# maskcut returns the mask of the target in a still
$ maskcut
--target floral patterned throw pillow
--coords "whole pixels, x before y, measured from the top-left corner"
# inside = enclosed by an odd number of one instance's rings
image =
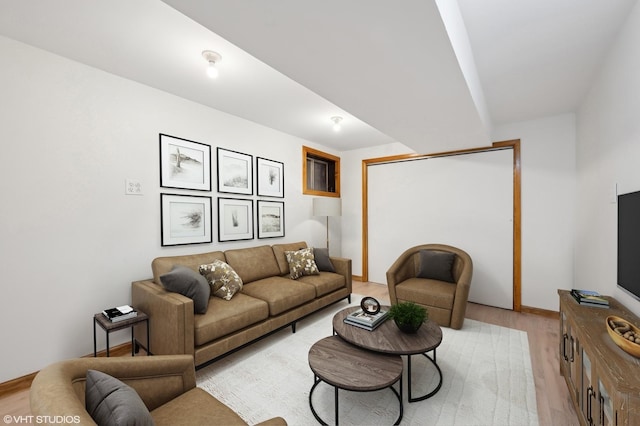
[[[294,280],[306,275],[319,275],[319,271],[314,259],[313,248],[307,248],[296,251],[285,251],[285,254],[288,264],[289,262],[290,276]]]
[[[242,280],[232,267],[223,261],[215,260],[213,263],[209,264],[200,265],[199,270],[200,274],[204,276],[210,284],[212,294],[229,301],[237,292],[241,291],[243,284]]]

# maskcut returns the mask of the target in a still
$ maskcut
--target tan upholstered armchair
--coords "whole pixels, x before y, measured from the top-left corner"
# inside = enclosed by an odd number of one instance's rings
[[[31,413],[40,418],[39,424],[59,424],[63,418],[68,422],[89,425],[96,424],[85,408],[85,400],[86,374],[89,369],[100,371],[120,380],[135,390],[149,411],[156,425],[197,425],[204,424],[247,425],[240,416],[204,390],[196,387],[196,381],[193,357],[189,355],[171,355],[167,356],[95,358],[80,358],[67,360],[50,365],[39,372],[33,381],[30,392]],[[284,419],[277,417],[259,424],[263,426],[286,426]]]
[[[414,302],[428,309],[429,317],[440,325],[459,330],[463,325],[473,269],[472,260],[466,252],[458,248],[440,244],[425,244],[408,249],[399,257],[389,269],[386,274],[391,304],[409,301]]]

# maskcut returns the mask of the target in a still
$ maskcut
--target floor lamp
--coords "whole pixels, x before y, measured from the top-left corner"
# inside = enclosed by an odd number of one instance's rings
[[[341,198],[331,197],[324,197],[320,198],[313,198],[313,216],[326,216],[326,230],[327,234],[326,239],[327,245],[327,249],[329,249],[329,216],[341,216]]]

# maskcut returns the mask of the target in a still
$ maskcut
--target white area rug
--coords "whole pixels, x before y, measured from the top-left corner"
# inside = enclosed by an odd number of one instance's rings
[[[443,373],[443,384],[438,393],[429,399],[408,404],[406,372],[404,382],[404,415],[401,425],[538,425],[534,382],[526,332],[487,324],[466,319],[462,330],[443,329],[443,340],[437,351],[437,361]],[[314,379],[308,364],[308,350],[316,341],[332,334],[331,321],[334,313],[346,307],[344,300],[299,322],[294,335],[289,327],[197,372],[197,384],[231,407],[249,423],[254,424],[276,416],[284,417],[290,426],[319,424],[310,411],[308,396]],[[340,425],[372,425],[393,424],[398,416],[398,400],[389,388],[374,392],[356,392],[340,391]],[[416,397],[433,388],[437,382],[437,372],[423,356],[414,356],[412,360],[413,384],[412,395]],[[328,384],[320,383],[313,394],[314,408],[329,425],[334,423],[334,390]],[[359,296],[352,299],[359,304]]]

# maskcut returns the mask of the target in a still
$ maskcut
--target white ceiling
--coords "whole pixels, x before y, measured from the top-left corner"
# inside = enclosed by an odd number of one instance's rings
[[[401,4],[384,0],[327,0],[320,2],[245,0],[57,0],[3,0],[0,4],[0,34],[123,77],[341,151],[398,141],[422,153],[484,145],[490,138],[473,101],[434,0],[404,0]],[[583,97],[617,33],[636,0],[458,0],[492,122],[503,123],[574,111]],[[209,48],[222,54],[219,80],[207,79],[201,51]],[[332,132],[329,116],[344,116],[343,132]]]
[[[637,0],[458,0],[464,20],[489,109],[494,124],[501,124],[574,111],[585,96],[626,18]]]

